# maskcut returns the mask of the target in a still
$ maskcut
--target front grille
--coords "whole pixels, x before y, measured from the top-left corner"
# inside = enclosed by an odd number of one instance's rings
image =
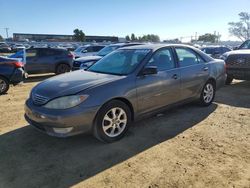
[[[42,96],[37,94],[33,94],[32,97],[33,103],[37,105],[42,105],[48,102],[50,100],[46,97],[44,97]]]
[[[238,55],[230,55],[226,61],[227,67],[238,68],[250,68],[250,57],[249,57],[245,55],[240,55],[236,54]]]

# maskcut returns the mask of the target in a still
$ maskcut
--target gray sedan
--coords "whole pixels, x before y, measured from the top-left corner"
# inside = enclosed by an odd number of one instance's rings
[[[189,46],[181,45],[169,45],[155,44],[153,45],[144,45],[122,48],[106,56],[86,70],[81,70],[57,76],[40,83],[32,89],[30,96],[25,105],[25,116],[27,121],[32,125],[41,131],[53,136],[66,137],[90,131],[100,140],[106,142],[113,142],[123,137],[127,131],[131,122],[160,111],[173,104],[177,104],[188,101],[198,100],[201,105],[207,106],[212,103],[217,89],[224,85],[226,76],[225,69],[225,64],[223,60],[216,60],[196,49]]]

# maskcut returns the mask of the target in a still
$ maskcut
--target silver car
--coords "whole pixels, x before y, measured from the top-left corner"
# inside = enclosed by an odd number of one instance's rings
[[[188,101],[198,100],[201,105],[207,106],[212,103],[217,89],[224,85],[226,76],[225,69],[225,64],[223,60],[216,60],[210,57],[199,50],[185,45],[169,45],[155,44],[153,45],[142,45],[122,48],[111,53],[103,58],[86,70],[81,70],[68,73],[51,78],[39,84],[32,89],[30,96],[25,105],[25,116],[27,121],[36,128],[50,135],[62,137],[70,136],[90,131],[100,140],[106,142],[113,142],[123,137],[127,131],[131,122],[160,111],[173,104],[178,104]]]

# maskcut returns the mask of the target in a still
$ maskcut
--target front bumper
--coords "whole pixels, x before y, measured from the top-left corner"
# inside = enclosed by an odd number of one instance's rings
[[[75,67],[73,66],[71,70],[73,71],[80,70],[80,67]]]
[[[33,126],[39,130],[52,136],[61,137],[66,137],[75,135],[90,131],[96,114],[99,108],[97,107],[92,107],[84,108],[80,105],[73,108],[68,109],[64,110],[57,110],[47,109],[43,107],[34,105],[31,99],[27,99],[25,106],[25,118],[28,123]],[[65,130],[63,131],[57,131],[59,130]]]
[[[236,79],[243,80],[250,80],[250,67],[248,68],[233,68],[229,67],[228,66],[227,71],[228,76],[229,76]]]

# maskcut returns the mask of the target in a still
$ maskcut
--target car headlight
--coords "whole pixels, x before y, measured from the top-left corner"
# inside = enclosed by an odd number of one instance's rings
[[[83,63],[80,65],[80,69],[85,69],[89,67],[95,63],[92,61],[90,62]]]
[[[52,109],[66,109],[74,107],[85,101],[88,97],[88,95],[71,95],[73,96],[68,96],[57,98],[49,102],[45,105],[44,106],[45,108]]]

